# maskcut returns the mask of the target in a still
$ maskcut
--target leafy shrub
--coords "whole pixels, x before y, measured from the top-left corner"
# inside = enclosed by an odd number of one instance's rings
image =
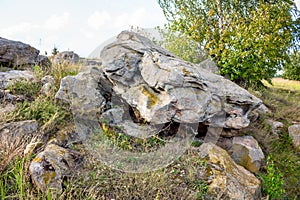
[[[300,81],[300,53],[299,51],[295,51],[290,57],[291,61],[291,63],[287,65],[285,65],[284,70],[283,77],[287,79],[293,80],[297,80]]]
[[[263,181],[263,185],[262,190],[265,194],[269,195],[270,199],[279,198],[281,198],[285,192],[284,188],[283,190],[284,183],[283,176],[279,170],[275,167],[272,155],[269,155],[269,156],[267,159],[266,174],[262,174],[261,177]]]

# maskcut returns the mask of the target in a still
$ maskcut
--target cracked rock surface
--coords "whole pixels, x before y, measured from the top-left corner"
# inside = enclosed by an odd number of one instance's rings
[[[118,36],[116,41],[106,46],[102,51],[100,57],[103,66],[92,66],[87,70],[73,77],[67,77],[62,80],[60,89],[56,95],[56,98],[72,105],[73,115],[75,112],[75,119],[77,126],[81,126],[81,130],[87,128],[89,123],[101,119],[116,125],[122,125],[120,118],[127,119],[134,121],[143,121],[143,129],[147,126],[160,125],[172,122],[193,124],[204,123],[212,126],[233,129],[240,129],[248,126],[250,122],[248,116],[251,111],[261,105],[261,100],[252,95],[247,91],[234,83],[218,75],[209,72],[179,58],[170,52],[156,45],[146,38],[136,33],[124,31]],[[115,112],[116,104],[121,111]],[[121,118],[119,115],[123,112]]]

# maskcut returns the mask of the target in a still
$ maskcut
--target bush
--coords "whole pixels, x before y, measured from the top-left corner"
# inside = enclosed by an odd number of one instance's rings
[[[290,80],[296,80],[300,81],[300,53],[299,51],[295,51],[290,57],[291,61],[291,63],[285,66],[284,69],[283,77]]]
[[[265,194],[269,196],[270,200],[271,199],[281,198],[285,192],[284,188],[283,190],[284,183],[283,176],[279,170],[275,167],[272,155],[269,155],[267,159],[266,174],[262,174],[261,177],[263,181],[263,185],[262,190]]]

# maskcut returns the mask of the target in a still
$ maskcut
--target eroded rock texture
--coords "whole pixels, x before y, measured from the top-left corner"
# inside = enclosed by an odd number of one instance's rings
[[[0,37],[0,65],[7,67],[8,67],[29,66],[34,65],[37,63],[39,52],[40,51],[36,49],[27,44],[18,41],[14,41],[3,38]]]
[[[143,121],[143,127],[150,125],[166,124],[171,122],[197,124],[200,122],[213,126],[234,129],[239,129],[249,126],[248,114],[254,109],[261,105],[261,100],[252,95],[247,91],[230,81],[220,76],[211,73],[179,58],[168,51],[154,44],[148,39],[142,36],[132,32],[124,31],[118,36],[116,41],[108,45],[102,50],[101,55],[102,67],[95,67],[74,77],[67,77],[61,82],[61,87],[56,96],[56,98],[72,104],[74,113],[80,113],[74,118],[83,118],[84,112],[94,112],[93,116],[87,120],[96,120],[96,113],[102,115],[102,119],[110,109],[116,109],[115,103],[120,107],[117,108],[124,111],[123,119],[129,111],[132,121]],[[119,117],[111,114],[105,120],[122,126],[125,124],[119,124],[114,119]],[[121,112],[110,112],[119,114],[123,112]]]

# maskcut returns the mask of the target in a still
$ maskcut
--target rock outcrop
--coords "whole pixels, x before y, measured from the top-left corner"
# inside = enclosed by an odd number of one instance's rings
[[[200,148],[200,157],[206,160],[207,164],[207,168],[208,188],[208,193],[211,199],[222,199],[243,200],[247,200],[260,199],[261,193],[261,182],[251,173],[244,168],[236,164],[225,150],[211,143],[203,143]]]
[[[172,122],[181,123],[196,124],[202,122],[212,126],[234,129],[239,129],[249,126],[249,121],[248,116],[251,111],[261,105],[261,100],[252,95],[247,91],[238,86],[232,82],[222,77],[211,73],[181,59],[169,52],[154,44],[148,39],[135,33],[124,31],[118,36],[116,41],[104,48],[101,54],[102,67],[94,67],[92,72],[87,72],[81,73],[74,77],[67,77],[61,82],[61,87],[56,96],[57,99],[61,99],[73,105],[73,112],[79,113],[75,118],[81,118],[82,122],[99,120],[94,113],[94,118],[84,113],[85,111],[103,114],[111,109],[116,103],[126,113],[129,109],[135,111],[130,116],[146,123],[142,126],[158,125],[165,124]],[[83,109],[82,105],[89,105],[89,109]],[[119,126],[123,124],[113,124]],[[80,119],[77,123],[81,124]],[[88,119],[83,116],[89,116]]]
[[[14,41],[3,38],[0,37],[0,65],[4,66],[5,67],[16,67],[31,66],[36,64],[38,59],[39,52],[40,51],[29,45],[18,41]]]

